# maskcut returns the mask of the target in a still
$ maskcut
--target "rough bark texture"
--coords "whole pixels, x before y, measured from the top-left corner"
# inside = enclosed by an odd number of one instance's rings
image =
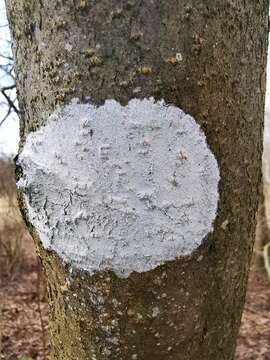
[[[41,257],[47,273],[51,316],[52,359],[71,360],[100,359],[185,360],[228,360],[234,357],[235,341],[245,297],[245,288],[255,229],[255,216],[258,204],[258,191],[261,178],[261,164],[267,30],[268,0],[238,0],[163,0],[159,1],[125,0],[74,0],[6,0],[14,42],[19,103],[23,112],[21,123],[22,145],[27,134],[41,125],[58,104],[66,103],[75,96],[83,101],[88,97],[98,104],[111,97],[124,104],[131,98],[153,96],[174,104],[195,117],[205,131],[209,145],[218,159],[221,174],[219,211],[214,231],[193,255],[170,262],[152,271],[140,274],[134,273],[127,279],[119,279],[110,272],[90,276],[86,273],[73,270],[73,282],[65,280],[70,277],[68,266],[63,266],[55,254],[44,251],[36,238]],[[183,61],[177,61],[176,53],[182,53]],[[158,315],[154,316],[155,308],[159,309]]]

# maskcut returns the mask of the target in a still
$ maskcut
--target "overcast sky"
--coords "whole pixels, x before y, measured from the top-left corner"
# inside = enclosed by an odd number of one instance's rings
[[[18,152],[19,130],[19,122],[17,116],[13,113],[4,123],[0,128],[0,155],[14,156]],[[5,10],[5,5],[4,0],[0,0],[0,53],[12,54],[7,42],[9,39],[9,32],[7,27],[3,27],[7,22]],[[266,108],[266,122],[265,141],[270,143],[270,80],[267,85]],[[0,93],[0,121],[4,117],[6,113],[6,108],[2,105],[3,97]],[[8,84],[9,80],[7,77],[3,77],[3,73],[0,72],[0,87]],[[270,62],[268,60],[267,73],[270,74]],[[0,58],[0,63],[3,63],[4,60]]]

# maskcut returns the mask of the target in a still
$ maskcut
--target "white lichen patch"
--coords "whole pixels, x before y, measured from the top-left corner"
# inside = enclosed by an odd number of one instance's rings
[[[104,105],[98,107],[90,104],[80,104],[75,101],[50,116],[46,125],[34,133],[29,134],[19,159],[24,175],[18,184],[24,194],[28,210],[29,219],[34,226],[45,248],[54,250],[65,261],[78,268],[86,270],[92,273],[106,269],[114,271],[119,277],[127,277],[132,271],[143,272],[150,270],[167,261],[193,252],[212,229],[217,210],[219,173],[217,161],[207,145],[205,136],[196,121],[177,107],[149,99],[139,100],[134,98],[125,107],[113,100],[107,100]]]

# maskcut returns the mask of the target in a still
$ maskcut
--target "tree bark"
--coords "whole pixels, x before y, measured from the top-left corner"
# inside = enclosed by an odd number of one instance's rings
[[[21,150],[29,133],[37,130],[58,105],[66,104],[75,97],[84,102],[89,98],[96,104],[101,104],[107,99],[114,99],[124,105],[132,98],[147,98],[152,96],[177,106],[193,116],[206,134],[207,141],[218,161],[220,172],[218,215],[214,224],[214,230],[192,255],[180,258],[143,273],[133,273],[126,279],[119,278],[113,272],[105,271],[92,275],[73,268],[73,282],[68,282],[70,268],[64,265],[55,253],[44,249],[36,234],[35,239],[47,276],[52,350],[51,359],[74,360],[135,359],[232,360],[245,297],[246,284],[255,231],[255,217],[258,206],[259,185],[261,181],[261,165],[268,21],[268,1],[180,0],[143,1],[139,0],[101,0],[97,2],[90,0],[75,1],[71,0],[6,0],[8,15],[13,38],[13,49],[16,65],[18,99],[21,111]],[[153,317],[153,309],[158,308],[158,313]]]

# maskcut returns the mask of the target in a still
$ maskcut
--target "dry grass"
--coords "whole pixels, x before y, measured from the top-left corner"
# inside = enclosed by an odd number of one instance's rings
[[[0,160],[0,268],[1,274],[0,281],[10,280],[11,277],[19,270],[22,263],[23,253],[23,237],[28,235],[24,224],[18,209],[16,195],[16,187],[14,175],[14,168],[13,163]]]
[[[0,290],[12,282],[13,278],[20,272],[24,261],[24,249],[23,245],[25,239],[28,235],[27,231],[18,209],[16,194],[16,188],[13,163],[2,160],[0,160]],[[3,334],[5,331],[5,326],[4,315],[6,303],[6,292],[0,291],[0,355],[2,359],[3,347]]]
[[[270,144],[266,143],[264,146],[264,150],[262,162],[263,181],[262,188],[263,198],[264,200],[262,204],[260,204],[259,209],[257,215],[257,219],[256,238],[255,245],[256,263],[259,268],[264,266],[266,272],[270,282]]]

